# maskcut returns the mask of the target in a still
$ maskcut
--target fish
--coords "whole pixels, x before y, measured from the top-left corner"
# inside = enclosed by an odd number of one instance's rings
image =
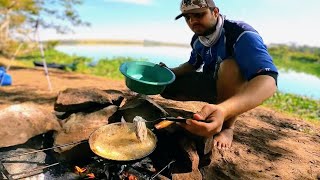
[[[133,122],[135,128],[135,132],[137,139],[141,142],[145,141],[147,138],[148,128],[147,130],[146,124],[146,120],[139,116],[135,116],[137,117],[134,117]]]

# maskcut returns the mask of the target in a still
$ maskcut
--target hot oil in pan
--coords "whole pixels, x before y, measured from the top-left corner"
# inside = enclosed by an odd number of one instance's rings
[[[145,140],[141,142],[137,139],[134,128],[133,124],[128,123],[126,126],[115,125],[113,126],[107,126],[104,131],[108,134],[102,133],[96,137],[95,143],[93,145],[95,148],[96,153],[103,157],[113,160],[132,160],[141,158],[152,151],[156,145],[156,141],[155,141],[154,137],[149,134]]]

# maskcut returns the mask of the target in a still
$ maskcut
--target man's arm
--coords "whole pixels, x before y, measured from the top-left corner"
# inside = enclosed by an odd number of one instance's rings
[[[238,93],[225,101],[217,105],[223,108],[224,114],[224,119],[228,119],[235,116],[239,115],[262,104],[263,102],[264,101],[270,97],[275,93],[277,89],[276,85],[275,80],[273,77],[266,75],[260,75],[249,81],[245,87]]]
[[[175,68],[170,69],[174,72],[174,73],[177,77],[178,76],[185,74],[189,72],[195,71],[194,67],[190,64],[187,62],[184,63],[179,66]]]
[[[210,123],[204,123],[191,120],[187,120],[187,124],[179,124],[192,133],[201,136],[209,137],[220,132],[222,128],[224,121],[230,118],[243,113],[258,106],[265,100],[272,96],[276,91],[276,86],[275,79],[270,76],[266,75],[259,75],[248,82],[246,86],[238,93],[221,103],[217,105],[209,104],[204,106],[201,111],[195,114],[193,118],[199,120],[204,119],[213,121]]]

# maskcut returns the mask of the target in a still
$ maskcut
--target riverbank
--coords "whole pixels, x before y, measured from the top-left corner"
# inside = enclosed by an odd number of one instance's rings
[[[215,177],[218,179],[316,179],[320,174],[320,131],[319,127],[304,120],[299,118],[293,117],[275,110],[263,107],[258,107],[240,116],[236,124],[233,147],[229,151],[221,152],[214,150],[214,160],[208,168],[208,177]],[[0,109],[13,104],[18,104],[24,102],[33,102],[41,105],[53,111],[53,104],[59,91],[69,88],[95,87],[101,89],[114,89],[122,91],[128,91],[123,80],[117,80],[108,78],[63,71],[50,69],[49,74],[53,89],[52,93],[48,89],[48,84],[42,68],[26,68],[18,65],[14,65],[9,72],[13,80],[13,86],[0,87]],[[199,110],[204,103],[198,102],[182,102],[167,100],[157,96],[151,96],[155,101],[164,106],[168,106],[187,111],[195,112]]]

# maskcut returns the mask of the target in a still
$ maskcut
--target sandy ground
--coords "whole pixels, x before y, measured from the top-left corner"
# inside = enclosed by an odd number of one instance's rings
[[[299,119],[288,116],[267,108],[262,107],[258,107],[240,116],[236,125],[234,141],[232,148],[228,151],[223,152],[216,150],[214,152],[214,160],[209,169],[207,177],[212,177],[212,179],[320,179],[320,128]],[[98,77],[86,75],[65,72],[57,70],[50,70],[50,78],[53,90],[50,92],[48,89],[48,82],[41,68],[24,69],[26,68],[12,67],[9,72],[13,79],[13,86],[0,87],[0,109],[10,105],[30,101],[34,102],[53,110],[53,104],[59,91],[69,88],[94,87],[102,89],[106,89],[127,90],[124,81],[120,80],[114,80]],[[199,102],[181,102],[166,100],[158,96],[151,96],[157,101],[168,106],[172,106],[196,113],[202,107],[203,103]]]

